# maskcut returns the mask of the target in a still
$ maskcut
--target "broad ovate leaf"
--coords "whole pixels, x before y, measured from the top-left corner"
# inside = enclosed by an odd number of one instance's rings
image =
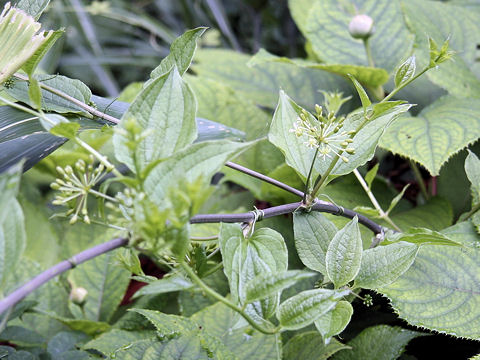
[[[310,324],[335,307],[341,297],[347,295],[350,291],[340,291],[325,289],[315,289],[302,292],[286,300],[278,307],[277,314],[278,319],[282,328],[289,330],[294,330],[302,328]]]
[[[322,316],[315,321],[315,326],[325,341],[329,340],[331,337],[341,333],[347,326],[351,319],[353,312],[353,308],[349,301],[341,300],[336,305],[333,309]]]
[[[415,117],[402,117],[392,124],[380,141],[380,146],[392,152],[411,159],[419,163],[427,169],[433,177],[438,175],[441,168],[450,157],[477,139],[480,132],[480,103],[474,99],[462,98],[456,98],[452,96],[444,96],[423,110]]]
[[[480,339],[480,306],[480,288],[478,277],[480,270],[480,254],[479,249],[449,246],[422,246],[419,251],[415,261],[408,271],[390,285],[377,290],[390,298],[393,307],[400,317],[413,325],[465,338]],[[478,235],[472,226],[470,237],[475,237],[478,244]]]
[[[352,340],[346,344],[352,349],[340,352],[334,356],[333,360],[356,360],[360,359],[387,360],[397,359],[404,352],[405,348],[409,341],[419,336],[423,336],[422,333],[405,329],[398,327],[394,327],[386,325],[377,325],[364,330]]]
[[[403,84],[410,80],[414,77],[416,68],[416,60],[415,55],[412,55],[404,62],[400,65],[395,74],[394,81],[395,79],[395,86],[398,87]]]
[[[325,256],[327,252],[328,245],[338,231],[335,225],[319,212],[300,212],[298,211],[294,213],[294,226],[295,246],[302,263],[310,269],[314,270],[326,275],[325,260]]]
[[[400,1],[394,0],[386,2],[381,0],[363,0],[356,3],[354,8],[346,3],[333,0],[315,1],[309,12],[303,18],[306,24],[304,35],[311,42],[312,48],[318,58],[327,63],[367,65],[368,62],[363,42],[359,39],[355,39],[349,34],[348,26],[355,13],[366,14],[374,20],[375,32],[369,39],[373,59],[378,67],[383,68],[390,72],[398,65],[399,59],[405,58],[412,46],[413,38],[407,28],[402,15]]]
[[[327,360],[334,354],[340,350],[349,349],[349,347],[334,339],[333,339],[326,345],[321,335],[315,331],[310,331],[306,332],[301,332],[290,339],[285,345],[283,349],[284,355],[283,359],[294,360]]]
[[[193,93],[181,77],[178,70],[176,65],[166,73],[160,76],[147,85],[137,97],[123,116],[119,126],[120,130],[115,133],[113,140],[116,157],[134,171],[143,170],[150,163],[167,157],[191,144],[197,136],[195,117],[196,109],[196,103]],[[140,139],[137,144],[132,144],[132,131],[136,131]]]
[[[365,250],[362,255],[362,262],[360,270],[354,282],[354,286],[363,288],[374,289],[380,288],[388,285],[393,282],[410,268],[414,261],[419,248],[416,244],[401,241],[396,243]]]
[[[334,284],[336,288],[338,288],[345,285],[356,277],[361,267],[362,255],[363,246],[357,217],[345,225],[345,227],[338,231],[328,246],[325,259],[327,276]]]

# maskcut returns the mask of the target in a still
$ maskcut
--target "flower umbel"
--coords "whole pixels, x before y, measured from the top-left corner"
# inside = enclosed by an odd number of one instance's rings
[[[330,111],[328,114],[324,115],[323,108],[317,104],[315,106],[316,116],[314,117],[304,109],[294,123],[293,128],[289,130],[298,137],[306,137],[305,145],[312,149],[318,149],[318,155],[324,159],[333,157],[331,154],[337,155],[343,162],[348,162],[348,158],[342,154],[345,152],[348,154],[354,154],[355,150],[349,145],[354,141],[350,138],[353,132],[342,130],[345,119],[345,116],[336,117],[334,111]]]
[[[67,216],[72,215],[69,222],[72,224],[76,222],[81,215],[85,223],[90,223],[90,219],[88,215],[88,209],[87,205],[88,195],[90,193],[98,197],[99,196],[110,200],[110,197],[93,189],[96,184],[103,179],[106,174],[105,168],[103,164],[98,165],[95,169],[93,165],[94,159],[92,155],[88,164],[81,159],[76,162],[74,168],[69,165],[64,168],[57,166],[57,171],[63,178],[58,178],[51,185],[52,188],[61,192],[57,195],[52,203],[55,205],[67,205],[72,208],[67,212]]]
[[[34,18],[28,15],[22,10],[12,7],[8,1],[0,15],[0,48],[2,49],[0,53],[0,84],[4,82],[22,66],[50,37],[54,31],[42,32],[38,33],[42,25],[35,21]]]

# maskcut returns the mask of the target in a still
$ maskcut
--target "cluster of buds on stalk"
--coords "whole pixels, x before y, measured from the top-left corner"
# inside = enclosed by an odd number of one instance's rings
[[[324,115],[322,106],[315,104],[316,118],[312,117],[304,108],[293,125],[294,126],[290,131],[298,137],[306,137],[305,145],[312,149],[317,149],[318,155],[324,159],[331,158],[333,154],[339,157],[343,162],[349,162],[348,158],[341,154],[346,153],[351,155],[355,153],[355,149],[350,144],[354,141],[350,138],[355,134],[354,130],[348,131],[342,130],[345,119],[344,115],[337,118],[333,110]]]
[[[88,164],[80,158],[73,167],[69,165],[63,168],[59,166],[55,169],[62,176],[58,178],[50,185],[52,189],[60,191],[52,203],[55,205],[66,205],[71,207],[66,214],[68,216],[72,215],[69,223],[74,224],[81,216],[84,222],[90,224],[90,219],[88,215],[88,204],[87,202],[89,193],[103,197],[108,198],[106,195],[93,189],[104,177],[106,173],[104,165],[100,164],[94,168],[94,157],[90,156]]]

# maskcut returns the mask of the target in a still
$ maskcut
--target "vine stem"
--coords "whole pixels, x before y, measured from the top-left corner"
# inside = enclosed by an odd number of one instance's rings
[[[389,216],[388,214],[384,212],[373,193],[366,182],[365,181],[363,177],[357,169],[356,168],[353,172],[359,182],[369,198],[371,202],[379,214],[379,217],[384,220],[396,230],[400,232],[401,232],[401,230],[393,221]]]
[[[186,263],[181,263],[180,265],[193,281],[209,295],[217,300],[221,302],[233,310],[238,313],[255,329],[265,334],[275,334],[280,331],[280,327],[272,329],[267,329],[261,326],[254,321],[244,310],[233,303],[211,288],[200,279],[190,267]]]
[[[67,260],[61,262],[38,275],[11,293],[6,297],[0,301],[0,314],[8,310],[39,287],[58,275],[86,261],[113,250],[124,246],[128,244],[128,239],[124,238],[116,238],[114,239],[81,252],[73,256]]]
[[[50,92],[71,102],[89,113],[95,116],[116,124],[120,123],[120,120],[112,116],[102,112],[87,104],[67,94],[62,91],[49,86],[39,82],[39,87]],[[19,73],[15,73],[14,77],[28,82],[29,81],[28,77],[24,75]]]

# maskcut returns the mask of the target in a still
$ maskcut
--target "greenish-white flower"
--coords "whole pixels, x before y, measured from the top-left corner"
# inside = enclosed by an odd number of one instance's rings
[[[40,31],[42,25],[34,20],[35,19],[27,14],[22,10],[12,7],[8,2],[4,7],[0,17],[0,84],[4,82],[27,62],[32,55],[46,42],[53,33],[53,31]]]

